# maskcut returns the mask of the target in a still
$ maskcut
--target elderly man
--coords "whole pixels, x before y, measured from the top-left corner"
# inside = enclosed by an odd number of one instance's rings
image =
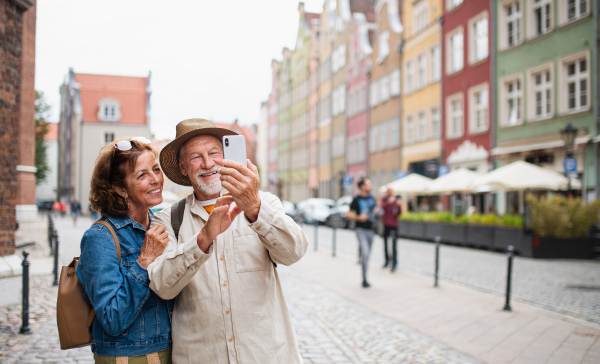
[[[186,198],[179,233],[176,238],[172,225],[174,209],[166,209],[156,214],[151,224],[164,224],[169,235],[169,242],[162,255],[148,267],[151,289],[164,299],[177,298],[173,314],[172,326],[174,363],[301,363],[295,333],[277,273],[276,264],[290,265],[298,261],[307,251],[307,239],[302,229],[285,215],[281,202],[275,195],[258,191],[259,179],[257,169],[248,159],[248,167],[223,158],[222,136],[238,134],[230,130],[215,127],[210,121],[201,119],[188,119],[177,124],[177,137],[161,150],[160,161],[164,172],[171,181],[183,185],[192,185],[194,192]],[[229,192],[223,194],[223,188]]]

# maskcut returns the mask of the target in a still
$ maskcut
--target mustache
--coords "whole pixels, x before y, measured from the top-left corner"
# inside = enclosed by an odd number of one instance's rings
[[[209,169],[202,169],[197,171],[196,176],[198,177],[204,174],[213,173],[211,172],[216,172],[218,173],[220,169],[220,166],[216,166],[215,164],[215,166]]]

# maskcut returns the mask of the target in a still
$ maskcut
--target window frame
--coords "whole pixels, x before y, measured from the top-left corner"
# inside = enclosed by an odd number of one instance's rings
[[[501,128],[508,128],[518,126],[523,124],[524,120],[524,113],[523,115],[524,107],[524,96],[523,89],[524,85],[522,73],[517,73],[505,77],[501,79],[499,83],[500,87],[500,105],[499,109],[500,113],[500,122],[499,124]],[[518,80],[520,83],[520,99],[521,97],[519,108],[520,120],[518,117],[514,124],[509,124],[508,119],[509,113],[507,105],[509,96],[506,85]]]
[[[446,139],[448,140],[455,139],[463,137],[464,133],[465,110],[464,103],[464,96],[463,92],[460,92],[449,95],[445,100],[446,104]],[[458,102],[460,106],[460,114],[455,115],[455,111],[451,108],[454,102]],[[455,126],[454,119],[456,117],[460,117],[460,123],[456,124],[459,128],[459,130],[454,130],[453,127]]]
[[[488,59],[490,54],[490,27],[489,14],[487,10],[485,10],[476,15],[469,20],[468,25],[469,32],[468,37],[468,48],[469,66],[477,63],[482,62]],[[478,43],[478,39],[476,29],[476,24],[485,19],[487,20],[486,35],[486,55],[478,59],[477,55]]]
[[[553,118],[555,113],[554,92],[555,79],[553,62],[549,62],[534,67],[527,70],[527,93],[528,103],[527,122],[534,122],[547,120]],[[546,114],[536,115],[536,94],[538,91],[539,87],[536,87],[535,78],[536,75],[546,71],[550,73],[550,80],[549,85],[541,89],[550,91],[549,101],[550,105],[550,112]]]
[[[591,88],[590,53],[589,49],[561,58],[559,61],[559,84],[558,88],[559,92],[559,106],[561,115],[567,115],[590,111],[591,107]],[[586,72],[585,76],[586,84],[586,107],[579,107],[573,110],[569,110],[568,105],[568,95],[567,86],[569,81],[569,77],[567,74],[566,65],[570,63],[577,62],[583,59],[586,59]],[[578,76],[577,81],[580,82],[582,78]],[[581,96],[578,91],[577,98],[579,99]]]
[[[523,20],[524,16],[523,9],[523,0],[507,0],[498,4],[499,9],[498,14],[499,21],[498,22],[499,32],[498,30],[499,41],[498,43],[500,50],[505,50],[513,48],[523,43],[525,36],[524,37]],[[518,40],[511,44],[508,43],[508,26],[509,18],[506,14],[506,10],[509,6],[513,6],[514,4],[518,4],[519,9],[519,15],[517,20],[519,20],[519,27]]]
[[[532,39],[547,34],[553,30],[555,25],[554,22],[554,0],[529,0],[527,3],[527,14],[528,18],[527,33],[527,38]],[[543,13],[546,6],[546,4],[549,8],[549,14],[546,14],[546,17],[549,22],[549,24],[547,28],[542,27],[542,31],[539,33],[537,32],[536,15],[536,9],[540,9]],[[535,4],[535,1],[540,1],[542,4]]]
[[[451,75],[459,72],[463,70],[465,65],[464,54],[464,49],[465,45],[464,41],[465,39],[463,26],[461,25],[446,34],[446,49],[448,50],[446,53],[446,74]],[[455,56],[453,44],[453,38],[460,34],[462,38],[462,46],[459,53],[456,55],[460,54],[460,60],[461,62],[460,67],[455,69],[453,66],[454,64],[454,56]]]
[[[484,133],[488,131],[490,127],[490,99],[489,84],[485,82],[474,86],[468,89],[469,97],[468,108],[469,106],[469,134],[472,135]],[[476,102],[476,94],[483,91],[487,92],[486,93],[486,105],[483,111],[485,111],[485,126],[480,126],[476,125],[477,115],[481,111],[482,107],[477,107],[479,106]]]

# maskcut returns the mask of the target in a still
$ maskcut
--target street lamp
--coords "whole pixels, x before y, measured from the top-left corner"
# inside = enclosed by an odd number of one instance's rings
[[[574,151],[575,139],[577,135],[578,129],[574,127],[569,123],[565,128],[560,130],[560,134],[565,144],[565,154],[564,165],[565,173],[568,178],[568,189],[567,193],[570,194],[571,192],[571,175],[577,172],[577,160],[573,157]]]

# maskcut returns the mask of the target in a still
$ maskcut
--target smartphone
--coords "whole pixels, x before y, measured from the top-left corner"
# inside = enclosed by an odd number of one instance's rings
[[[235,161],[247,166],[246,147],[245,137],[242,135],[225,135],[223,137],[224,159]]]

